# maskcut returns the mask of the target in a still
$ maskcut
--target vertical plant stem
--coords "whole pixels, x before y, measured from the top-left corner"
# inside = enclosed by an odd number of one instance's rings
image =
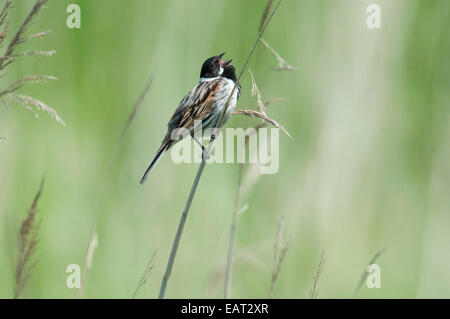
[[[236,194],[234,210],[232,217],[230,232],[230,236],[228,252],[226,269],[225,286],[224,296],[227,300],[231,297],[232,277],[232,270],[235,242],[235,235],[237,226],[237,222],[239,207],[239,202],[241,185],[242,177],[243,164],[239,164],[238,179]]]
[[[189,196],[182,214],[180,220],[174,241],[172,245],[171,251],[169,259],[161,285],[159,295],[159,299],[163,299],[166,291],[167,283],[170,277],[176,255],[179,244],[180,239],[183,231],[185,222],[195,193],[197,189],[199,181],[207,161],[202,157],[202,161],[199,167],[194,180]]]

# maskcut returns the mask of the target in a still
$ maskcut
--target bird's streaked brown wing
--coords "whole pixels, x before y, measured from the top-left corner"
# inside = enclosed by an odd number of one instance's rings
[[[201,82],[188,93],[179,104],[168,124],[168,134],[176,128],[184,128],[191,130],[194,125],[194,121],[199,120],[204,120],[211,112],[215,104],[215,94],[221,86],[221,79],[216,79],[214,80]]]

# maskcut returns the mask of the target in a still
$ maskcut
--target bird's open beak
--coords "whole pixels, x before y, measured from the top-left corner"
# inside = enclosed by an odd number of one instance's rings
[[[219,55],[219,65],[223,68],[229,65],[232,61],[232,59],[224,61],[223,62],[222,57],[226,54],[224,53],[223,53]]]

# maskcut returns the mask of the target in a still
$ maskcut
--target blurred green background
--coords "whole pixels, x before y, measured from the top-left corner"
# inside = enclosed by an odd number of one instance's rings
[[[361,288],[358,297],[377,298],[409,298],[450,297],[450,249],[450,164],[449,86],[450,82],[450,2],[417,0],[376,1],[338,0],[283,1],[265,34],[265,40],[299,71],[274,71],[277,61],[266,48],[259,46],[249,66],[264,98],[283,97],[287,100],[270,106],[267,112],[288,129],[294,141],[280,133],[280,168],[278,174],[261,176],[240,204],[250,208],[239,217],[233,278],[232,298],[266,298],[270,287],[277,222],[282,215],[286,218],[289,245],[274,294],[274,298],[308,298],[321,253],[325,249],[325,261],[319,283],[319,298],[351,298],[369,259],[383,247],[388,248],[377,261],[381,268],[381,289]],[[56,49],[54,57],[24,57],[12,64],[1,81],[2,87],[20,77],[32,74],[57,76],[59,81],[23,87],[20,91],[52,105],[67,124],[65,128],[42,111],[38,119],[22,107],[0,107],[0,139],[0,297],[13,297],[20,222],[24,218],[44,174],[47,178],[37,212],[41,227],[36,257],[39,261],[22,296],[30,298],[76,298],[79,292],[66,286],[68,264],[83,265],[94,221],[98,213],[98,246],[88,273],[84,298],[130,298],[151,255],[157,251],[153,273],[136,297],[156,298],[174,235],[198,164],[174,164],[166,154],[143,187],[138,182],[165,133],[167,123],[179,101],[197,83],[201,64],[208,57],[225,51],[239,71],[255,39],[265,1],[51,0],[28,33],[54,28],[55,32],[46,38],[25,43],[20,49]],[[208,164],[191,208],[167,290],[168,298],[219,298],[223,296],[224,269],[237,180],[238,164]],[[151,71],[156,75],[149,95],[130,128],[116,158],[103,194],[99,187],[123,126]],[[10,31],[15,30],[35,2],[19,0],[10,13]],[[381,5],[381,29],[366,28],[366,6],[372,2]],[[66,28],[66,6],[72,2],[81,6],[81,29]],[[255,104],[249,74],[245,72],[239,108]],[[226,127],[250,127],[259,120],[233,117]]]

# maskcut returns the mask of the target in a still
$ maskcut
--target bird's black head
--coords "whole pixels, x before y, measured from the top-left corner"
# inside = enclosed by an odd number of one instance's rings
[[[200,78],[204,78],[204,79],[217,77],[221,75],[224,69],[232,60],[224,61],[223,62],[222,57],[225,53],[220,54],[220,55],[209,58],[203,63],[200,75]]]
[[[232,80],[234,82],[238,81],[237,80],[236,71],[234,66],[230,64],[227,64],[224,68],[224,70],[221,76],[228,79]]]

